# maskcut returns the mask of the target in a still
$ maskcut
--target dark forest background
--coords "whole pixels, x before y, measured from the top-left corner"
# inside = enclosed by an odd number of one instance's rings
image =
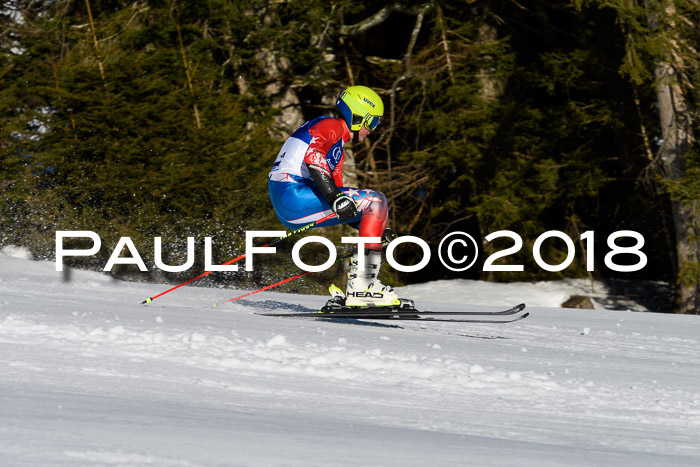
[[[512,245],[508,239],[485,242],[486,234],[509,229],[523,237],[524,248],[498,263],[524,264],[523,273],[451,272],[435,260],[421,272],[403,275],[385,268],[395,284],[456,277],[511,281],[587,277],[609,280],[651,280],[671,283],[675,311],[700,313],[700,280],[698,119],[700,8],[699,0],[587,0],[561,1],[491,0],[370,2],[336,1],[15,0],[0,3],[0,245],[23,245],[41,259],[54,256],[56,230],[93,230],[101,236],[103,248],[94,258],[73,258],[73,266],[102,269],[120,237],[130,236],[152,271],[140,274],[134,265],[115,268],[116,276],[178,283],[201,272],[203,237],[214,237],[214,260],[221,263],[243,252],[245,230],[281,229],[267,196],[267,173],[285,137],[306,120],[322,114],[333,115],[335,99],[344,87],[355,84],[369,85],[383,97],[386,111],[380,127],[363,143],[347,147],[346,184],[383,190],[391,201],[390,225],[399,235],[416,235],[435,247],[447,232],[466,231],[482,242],[482,258]],[[648,266],[635,273],[616,273],[603,265],[609,233],[632,229],[644,235]],[[564,231],[576,243],[576,261],[563,272],[548,273],[534,263],[531,250],[538,235],[553,229]],[[290,244],[254,273],[210,274],[208,283],[259,286],[298,273],[289,259]],[[198,264],[187,273],[167,274],[153,268],[153,239],[163,236],[165,264],[184,263],[187,236],[196,237]],[[342,273],[339,268],[292,283],[283,290],[318,291]],[[548,240],[541,254],[550,265],[564,261],[567,252],[564,241]],[[587,272],[581,233],[595,230],[595,272]],[[418,262],[420,250],[402,246],[397,250],[402,263]],[[338,228],[321,232],[336,241],[352,232]],[[324,254],[310,247],[306,255]]]

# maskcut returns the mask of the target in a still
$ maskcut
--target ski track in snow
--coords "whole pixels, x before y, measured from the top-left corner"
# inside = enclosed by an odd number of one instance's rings
[[[237,291],[189,287],[178,290],[143,307],[141,299],[168,288],[162,285],[123,283],[97,273],[72,270],[70,282],[64,282],[51,263],[0,255],[0,455],[12,465],[680,465],[700,465],[700,317],[657,314],[528,307],[532,314],[524,321],[503,325],[369,321],[338,322],[257,316],[257,310],[315,311],[326,298],[266,292],[216,309],[210,305],[236,295]],[[521,285],[481,288],[476,284],[459,283],[449,295],[443,282],[435,295],[425,284],[399,290],[425,309],[461,309],[453,297],[461,295],[473,310],[513,305]],[[530,291],[534,303],[546,303],[548,293],[564,293],[542,286],[541,297]]]

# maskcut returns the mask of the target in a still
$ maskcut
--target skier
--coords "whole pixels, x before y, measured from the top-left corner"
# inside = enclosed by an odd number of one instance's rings
[[[341,114],[340,118],[321,116],[303,124],[287,139],[279,152],[269,175],[269,195],[279,220],[289,229],[295,229],[335,212],[336,216],[317,225],[324,226],[347,224],[359,229],[360,237],[384,237],[388,214],[387,199],[383,193],[369,189],[358,189],[343,186],[344,145],[347,141],[360,142],[377,126],[384,111],[383,102],[376,92],[366,86],[351,86],[344,90],[337,99],[336,106]],[[365,247],[364,270],[360,270],[357,250],[351,259],[345,295],[345,306],[393,306],[401,303],[394,289],[381,283],[378,278],[382,260],[381,243],[367,243]],[[393,232],[387,229],[387,236],[393,236]]]

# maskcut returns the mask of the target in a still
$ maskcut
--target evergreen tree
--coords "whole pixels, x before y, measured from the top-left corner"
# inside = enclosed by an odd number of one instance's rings
[[[266,201],[264,190],[248,190],[249,186],[264,186],[272,144],[267,134],[274,110],[255,94],[242,96],[220,62],[220,44],[211,36],[226,28],[228,19],[202,4],[187,3],[185,8],[172,10],[167,4],[136,4],[132,6],[103,3],[92,4],[93,30],[86,10],[73,3],[54,3],[48,14],[26,14],[24,22],[15,25],[23,39],[23,52],[11,56],[3,96],[12,111],[2,131],[14,143],[3,150],[3,156],[12,172],[15,190],[5,194],[3,214],[13,222],[4,224],[6,241],[30,245],[46,256],[53,250],[52,234],[56,230],[93,230],[100,233],[105,245],[115,245],[118,236],[130,236],[143,251],[152,251],[152,236],[163,236],[165,241],[184,243],[185,236],[219,235],[218,245],[229,244],[219,255],[232,253],[242,246],[241,232],[247,228],[242,219],[263,214],[258,205]],[[97,261],[104,264],[104,254]]]
[[[698,116],[695,84],[700,68],[697,52],[700,42],[697,25],[700,18],[700,6],[697,2],[682,0],[646,0],[642,2],[617,1],[609,2],[576,2],[577,6],[593,5],[614,11],[621,28],[626,35],[626,53],[620,65],[620,71],[642,95],[647,96],[642,106],[648,114],[658,113],[658,123],[651,123],[653,140],[658,144],[647,143],[645,148],[649,160],[648,173],[661,193],[668,195],[673,224],[675,259],[678,310],[685,313],[700,313],[700,214],[697,208],[700,190],[700,181],[698,165]],[[651,90],[655,91],[653,97],[649,96]]]

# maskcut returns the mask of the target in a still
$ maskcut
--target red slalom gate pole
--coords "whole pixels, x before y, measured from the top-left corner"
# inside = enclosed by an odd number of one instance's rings
[[[262,245],[261,247],[267,247],[272,246],[291,236],[301,233],[337,215],[333,212],[318,220],[292,231],[281,237],[267,244]],[[141,302],[141,304],[147,304],[160,297],[183,286],[195,281],[215,271],[205,271],[205,272],[165,291],[157,295],[148,298]],[[246,257],[246,253],[224,263],[222,265],[230,265]]]

